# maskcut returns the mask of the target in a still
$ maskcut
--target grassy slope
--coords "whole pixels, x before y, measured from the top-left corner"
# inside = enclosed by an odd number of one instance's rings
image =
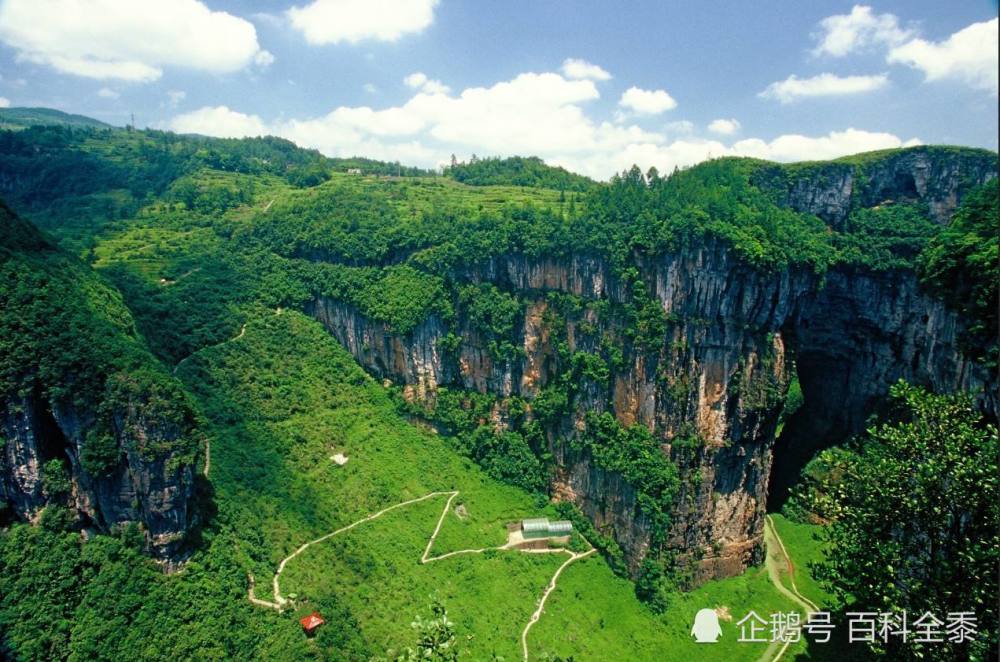
[[[302,543],[398,502],[442,490],[461,490],[461,500],[472,517],[464,524],[451,514],[434,552],[503,543],[505,521],[537,513],[556,514],[525,493],[487,478],[471,462],[448,449],[447,442],[401,421],[385,394],[316,323],[296,313],[288,312],[251,321],[243,338],[203,351],[178,372],[203,397],[214,426],[212,479],[220,509],[236,523],[238,537],[253,542],[245,549],[264,596],[277,563]],[[303,611],[330,591],[348,605],[369,641],[390,647],[405,643],[411,618],[425,606],[435,586],[453,610],[453,619],[475,636],[473,647],[495,643],[490,613],[475,606],[489,594],[507,602],[503,606],[520,613],[537,595],[558,563],[555,558],[508,556],[496,559],[455,559],[421,567],[417,561],[444,505],[444,497],[406,507],[311,549],[289,564],[282,592],[300,596]],[[525,571],[523,591],[502,591],[506,577],[519,577]],[[342,468],[329,459],[334,452],[344,452],[351,460]],[[507,631],[502,638],[509,646],[519,632]],[[476,591],[459,591],[459,586],[475,582]],[[368,590],[350,590],[366,581]]]
[[[764,652],[766,644],[738,643],[739,628],[734,624],[751,610],[767,618],[772,613],[790,611],[795,607],[776,591],[762,568],[751,569],[742,576],[711,582],[690,593],[676,595],[665,615],[656,616],[636,603],[631,583],[614,575],[601,559],[585,559],[560,579],[559,587],[546,606],[546,613],[531,634],[538,652],[565,656],[572,655],[578,660],[622,659],[633,660],[755,660]],[[727,607],[733,619],[721,622],[723,634],[715,645],[695,644],[689,634],[695,615],[701,608]]]

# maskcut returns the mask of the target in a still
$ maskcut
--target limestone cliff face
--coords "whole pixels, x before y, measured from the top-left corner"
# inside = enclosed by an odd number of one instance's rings
[[[181,555],[185,535],[194,522],[193,501],[194,481],[192,464],[170,454],[155,457],[139,449],[164,442],[171,442],[180,436],[181,430],[171,422],[147,418],[136,403],[130,402],[113,414],[113,434],[120,454],[108,472],[93,476],[82,466],[81,455],[88,433],[94,425],[95,413],[66,402],[52,402],[33,395],[7,401],[0,412],[0,434],[4,441],[0,449],[0,501],[7,501],[19,517],[33,521],[47,504],[57,501],[71,507],[79,514],[81,526],[92,526],[104,531],[128,523],[140,524],[146,534],[150,550],[155,556],[166,561],[177,561]],[[49,494],[44,488],[44,465],[53,459],[69,463],[70,494]]]
[[[836,229],[843,229],[850,211],[859,207],[871,207],[889,201],[896,202],[918,200],[926,203],[933,218],[942,224],[946,223],[968,190],[997,176],[996,157],[985,153],[974,158],[967,153],[947,154],[938,149],[933,153],[920,148],[900,152],[869,163],[863,175],[851,162],[834,162],[799,166],[794,177],[787,170],[763,169],[756,178],[756,183],[774,192],[779,201],[799,211],[815,214]]]
[[[552,490],[555,497],[575,501],[603,532],[616,537],[633,572],[638,569],[650,542],[649,520],[637,507],[635,489],[620,476],[596,466],[587,452],[574,451],[567,442],[589,411],[610,411],[624,424],[641,423],[663,440],[662,448],[680,464],[687,479],[677,505],[669,545],[701,559],[698,564],[704,577],[736,573],[758,557],[774,433],[790,368],[781,331],[805,293],[811,290],[814,278],[804,273],[764,276],[732,259],[724,245],[712,243],[692,252],[664,256],[644,266],[651,290],[673,322],[659,346],[640,348],[622,340],[626,335],[621,319],[587,310],[577,319],[565,319],[563,328],[553,329],[547,321],[547,291],[572,293],[586,300],[620,302],[625,294],[602,261],[585,255],[562,261],[534,260],[518,255],[492,261],[466,276],[471,280],[487,280],[522,294],[526,308],[516,337],[525,354],[515,360],[496,361],[477,334],[459,318],[454,332],[463,340],[453,355],[439,350],[448,328],[432,317],[405,337],[395,335],[383,324],[369,320],[350,307],[327,298],[314,302],[311,312],[374,374],[406,384],[411,397],[429,399],[438,385],[456,386],[501,396],[520,395],[530,400],[561,369],[553,335],[564,337],[571,351],[599,352],[602,337],[618,338],[624,358],[606,384],[582,384],[573,414],[549,431],[550,448],[557,466]],[[691,427],[702,441],[697,448],[672,448],[670,441]]]
[[[606,383],[581,382],[572,412],[546,431],[555,468],[550,488],[554,499],[574,501],[602,532],[613,536],[623,548],[629,568],[636,573],[651,543],[649,519],[638,506],[636,487],[617,474],[600,468],[587,451],[575,451],[569,441],[581,428],[587,411],[610,412],[624,425],[638,424],[650,429],[680,470],[683,484],[674,504],[667,546],[692,561],[698,579],[737,574],[760,558],[763,520],[773,472],[776,493],[786,490],[788,479],[819,446],[857,433],[892,383],[901,378],[945,391],[962,389],[980,392],[982,407],[996,416],[996,384],[981,366],[962,355],[962,321],[940,301],[922,292],[913,273],[835,269],[821,278],[805,269],[763,273],[744,265],[722,242],[709,240],[699,246],[654,258],[634,256],[643,282],[669,319],[665,335],[651,344],[632,343],[625,320],[613,308],[629,301],[628,289],[600,258],[586,254],[553,259],[511,255],[494,258],[455,276],[462,281],[489,282],[520,297],[524,310],[512,340],[524,353],[512,359],[498,359],[460,310],[450,326],[433,316],[405,336],[335,300],[321,297],[309,306],[310,312],[373,374],[405,385],[406,397],[428,402],[441,384],[505,397],[522,396],[530,402],[562,369],[559,342],[573,351],[600,353],[610,343],[622,352]],[[894,201],[923,200],[937,220],[945,223],[968,189],[996,175],[995,159],[932,158],[919,149],[879,161],[862,176],[853,164],[837,163],[807,166],[794,178],[782,170],[762,170],[756,183],[787,205],[819,216],[834,228],[843,228],[852,209]],[[790,378],[798,372],[806,403],[788,423],[775,461],[775,432]],[[572,293],[586,304],[576,316],[553,315],[548,292]],[[449,332],[461,341],[444,351]]]
[[[106,531],[129,522],[141,525],[151,552],[169,565],[183,559],[185,537],[194,524],[194,469],[200,437],[195,412],[183,390],[146,351],[120,296],[75,258],[67,254],[0,202],[0,224],[5,234],[0,250],[0,267],[5,279],[0,291],[2,349],[0,361],[0,519],[20,518],[34,522],[47,505],[67,506],[76,517],[76,526]]]

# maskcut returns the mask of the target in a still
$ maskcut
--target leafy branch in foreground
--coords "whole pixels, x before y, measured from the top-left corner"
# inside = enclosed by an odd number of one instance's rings
[[[430,608],[432,616],[428,620],[419,615],[410,625],[417,634],[416,647],[410,647],[394,658],[394,662],[416,662],[421,661],[444,662],[454,662],[458,660],[459,652],[456,646],[457,638],[454,629],[454,623],[449,620],[447,610],[443,604],[436,596],[432,596]]]
[[[979,632],[971,643],[903,643],[895,637],[874,647],[896,659],[987,659],[989,650],[996,650],[997,622],[995,602],[998,591],[996,569],[1000,556],[1000,501],[997,428],[985,422],[970,399],[963,395],[937,395],[899,381],[889,392],[897,408],[889,419],[869,429],[856,455],[847,462],[839,482],[831,487],[834,520],[823,535],[829,544],[826,562],[817,567],[818,576],[850,611],[890,612],[898,614],[905,610],[912,620],[928,612],[944,621],[949,613],[975,612]]]

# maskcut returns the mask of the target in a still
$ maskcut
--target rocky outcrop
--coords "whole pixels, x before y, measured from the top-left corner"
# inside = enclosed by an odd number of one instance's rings
[[[42,465],[47,454],[42,450],[43,441],[50,437],[45,432],[34,399],[23,397],[9,403],[0,421],[0,502],[8,502],[15,512],[31,519],[44,502],[42,486]]]
[[[184,538],[195,521],[193,506],[194,478],[192,465],[177,453],[151,454],[139,449],[172,444],[181,434],[180,427],[171,422],[146,418],[137,403],[130,403],[113,415],[113,436],[119,455],[107,471],[96,475],[89,473],[81,460],[88,433],[93,429],[95,417],[92,412],[68,402],[53,402],[34,395],[7,402],[0,412],[0,499],[10,504],[15,514],[23,519],[34,520],[46,505],[57,503],[70,507],[78,514],[80,526],[90,526],[106,531],[131,523],[139,524],[145,532],[151,553],[172,564],[182,558]],[[52,479],[51,472],[62,474],[71,481],[69,492],[54,491],[45,487]]]
[[[774,168],[762,170],[755,178],[756,183],[775,194],[780,202],[799,211],[815,214],[837,230],[844,230],[850,210],[860,207],[872,207],[886,202],[921,201],[927,204],[931,216],[940,223],[945,224],[969,190],[997,176],[997,156],[984,150],[978,154],[969,150],[951,153],[945,148],[918,148],[899,152],[863,165],[850,161],[798,165],[790,169]]]

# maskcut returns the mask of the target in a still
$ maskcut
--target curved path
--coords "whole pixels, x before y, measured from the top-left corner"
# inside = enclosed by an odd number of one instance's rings
[[[305,543],[280,562],[272,581],[272,590],[273,602],[255,597],[255,580],[252,574],[248,574],[248,600],[256,605],[282,611],[289,601],[281,595],[280,584],[280,576],[288,563],[311,546],[348,531],[359,525],[376,519],[393,510],[440,496],[449,495],[420,559],[421,565],[464,554],[478,554],[491,550],[511,550],[523,553],[544,554],[552,553],[569,555],[568,559],[555,571],[539,601],[535,611],[522,631],[521,642],[523,655],[525,662],[530,658],[527,640],[529,630],[541,618],[546,600],[556,587],[559,576],[569,565],[596,552],[592,546],[588,551],[581,553],[562,548],[548,549],[522,549],[506,544],[499,546],[481,548],[458,550],[431,557],[430,553],[454,499],[459,495],[459,491],[437,491],[390,506],[313,540]]]
[[[200,352],[209,349],[217,347],[238,340],[244,336],[250,319],[241,326],[239,333],[232,337],[214,344],[199,348],[179,361],[173,368],[172,373],[175,375],[182,364]],[[205,463],[202,474],[207,478],[209,474],[211,466],[211,451],[210,440],[206,438],[205,449]],[[282,307],[277,307],[275,311],[275,315],[281,315],[283,311]],[[187,273],[185,276],[198,270],[199,268]]]
[[[794,582],[794,566],[769,514],[765,517],[764,538],[766,548],[765,565],[770,579],[779,592],[802,609],[807,619],[811,614],[820,611],[820,607],[799,592]],[[782,657],[792,642],[773,641],[768,647],[760,658],[760,662],[778,662]],[[781,571],[783,565],[786,569],[792,589],[787,588],[781,581]]]
[[[529,652],[527,639],[530,628],[541,618],[546,600],[550,594],[556,587],[558,578],[564,569],[577,560],[593,554],[597,550],[592,548],[586,552],[582,553],[573,552],[568,550],[563,550],[570,554],[570,558],[565,561],[556,571],[550,581],[538,604],[538,606],[523,631],[521,638],[523,658],[526,662],[529,658]]]
[[[244,336],[248,322],[244,322],[238,334],[233,337],[215,344],[200,348],[182,359],[174,367],[172,373],[175,375],[182,364],[191,358],[196,354],[207,349],[214,348],[239,339]],[[207,478],[209,474],[211,466],[211,450],[210,441],[206,436],[205,447],[205,462],[202,473]]]

